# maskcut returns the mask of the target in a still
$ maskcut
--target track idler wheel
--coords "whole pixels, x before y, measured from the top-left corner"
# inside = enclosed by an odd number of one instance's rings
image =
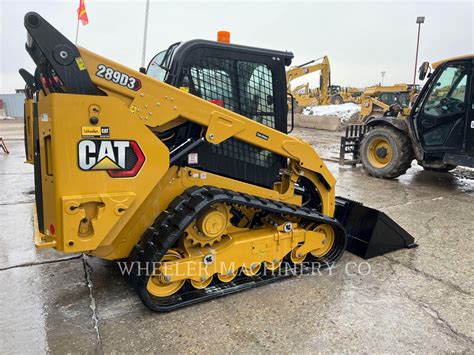
[[[190,280],[191,285],[195,288],[198,289],[203,289],[207,287],[212,281],[213,280],[213,276],[211,276],[206,279],[203,276],[202,281]]]
[[[307,254],[304,254],[298,253],[298,248],[299,250],[300,245],[297,245],[291,252],[289,255],[289,257],[290,261],[294,264],[301,264],[305,259]]]
[[[337,261],[341,257],[344,252],[346,245],[347,240],[345,234],[335,233],[333,227],[327,224],[321,224],[314,227],[314,230],[321,233],[325,235],[325,239],[323,239],[323,246],[308,253],[308,257],[309,261],[329,264]]]
[[[224,274],[218,273],[217,275],[218,279],[222,282],[224,282],[226,283],[231,281],[237,276],[238,272],[238,270],[232,271],[233,270],[228,270],[230,271],[226,274]]]
[[[261,264],[258,263],[254,263],[248,267],[242,267],[242,271],[245,275],[249,277],[254,276],[259,272],[261,268]]]
[[[186,280],[177,281],[173,282],[168,282],[166,276],[162,274],[159,267],[154,271],[154,275],[149,278],[147,285],[147,289],[149,293],[157,297],[164,297],[169,296],[175,293],[180,290]],[[160,264],[163,262],[172,261],[182,258],[179,252],[178,252],[170,248],[163,257]]]
[[[321,242],[323,243],[323,247],[319,249],[314,250],[310,252],[312,256],[319,257],[324,257],[328,252],[333,247],[335,238],[334,235],[335,235],[334,231],[331,226],[324,224],[322,225],[316,226],[315,231],[323,234],[327,237]]]

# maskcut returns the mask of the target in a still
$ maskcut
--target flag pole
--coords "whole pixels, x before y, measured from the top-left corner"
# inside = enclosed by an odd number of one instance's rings
[[[146,7],[145,18],[144,31],[143,44],[142,59],[141,66],[144,67],[145,67],[146,48],[147,36],[148,24],[148,20],[149,8],[150,0],[146,0]]]
[[[75,44],[77,45],[78,40],[79,24],[79,20],[80,22],[79,17],[78,15],[77,22],[76,33]]]

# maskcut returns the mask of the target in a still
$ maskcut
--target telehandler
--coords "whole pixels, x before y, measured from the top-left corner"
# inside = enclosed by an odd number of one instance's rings
[[[356,164],[360,162],[370,175],[381,178],[395,178],[405,173],[415,158],[425,170],[444,172],[452,170],[457,166],[474,167],[474,54],[439,61],[431,64],[433,74],[428,62],[423,63],[419,71],[419,80],[429,77],[415,101],[408,115],[394,115],[389,111],[382,117],[378,117],[368,120],[366,126],[349,126],[341,140],[340,164]],[[347,153],[353,154],[351,160],[344,159]]]
[[[223,35],[220,42],[197,40],[174,44],[154,57],[146,70],[136,71],[73,44],[37,13],[25,14],[24,24],[28,32],[26,50],[37,65],[34,74],[19,70],[27,84],[25,108],[27,156],[32,157],[34,166],[37,224],[35,243],[38,248],[53,248],[66,253],[84,253],[108,260],[128,260],[131,280],[144,304],[156,311],[166,311],[291,276],[298,270],[305,273],[322,266],[332,266],[347,249],[365,258],[416,245],[413,238],[383,213],[335,195],[335,179],[319,156],[307,142],[287,134],[287,113],[285,67],[291,63],[292,53],[230,44]]]
[[[416,92],[412,90],[411,86],[404,84],[395,84],[397,85],[385,86],[381,86],[379,85],[366,88],[359,98],[360,108],[360,113],[359,118],[361,122],[366,122],[371,119],[384,116],[389,112],[394,111],[403,115],[408,115],[410,110],[409,106]]]

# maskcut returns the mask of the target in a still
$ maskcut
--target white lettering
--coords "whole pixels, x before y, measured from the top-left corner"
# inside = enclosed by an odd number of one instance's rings
[[[126,155],[126,147],[127,149],[130,145],[129,141],[115,141],[114,144],[115,146],[118,150],[118,157],[117,164],[123,169],[125,169],[126,165],[125,159]]]
[[[94,142],[88,140],[84,140],[79,143],[78,149],[79,153],[79,165],[82,170],[88,170],[92,168],[96,163],[96,161],[95,157],[89,155],[92,155],[96,153],[96,147],[94,143]]]

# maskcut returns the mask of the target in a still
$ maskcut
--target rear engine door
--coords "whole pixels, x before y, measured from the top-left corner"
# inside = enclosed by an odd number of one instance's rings
[[[466,152],[465,137],[469,125],[469,133],[471,134],[470,127],[471,123],[468,117],[472,115],[472,106],[470,102],[470,84],[472,79],[471,68],[471,61],[466,60],[446,63],[436,72],[421,107],[417,111],[414,116],[416,132],[421,144],[426,152],[433,153],[453,153],[457,154]]]

